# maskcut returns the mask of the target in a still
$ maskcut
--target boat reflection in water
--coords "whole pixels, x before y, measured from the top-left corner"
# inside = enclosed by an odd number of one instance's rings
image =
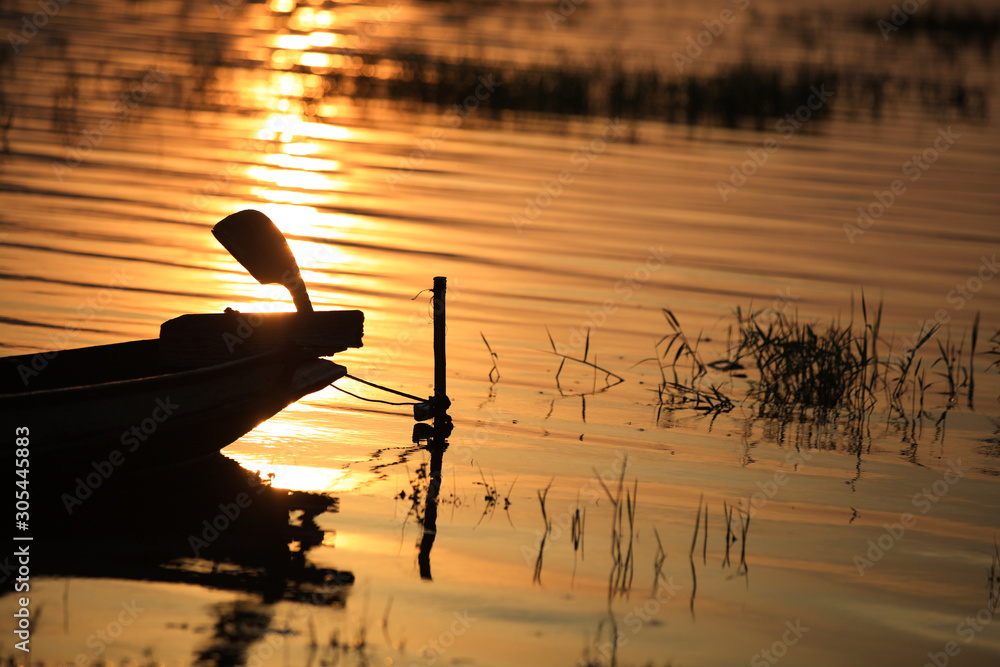
[[[274,605],[284,601],[312,606],[343,607],[355,577],[349,572],[319,567],[309,562],[308,551],[322,543],[326,534],[316,523],[318,515],[338,511],[338,499],[321,494],[277,489],[222,454],[215,454],[187,465],[111,477],[81,502],[68,503],[64,488],[35,489],[46,504],[37,504],[33,518],[32,581],[47,577],[92,578],[191,584],[240,594],[236,599],[214,605],[209,612],[214,618],[210,636],[191,659],[200,664],[225,665],[246,664],[251,646],[278,631],[271,627]]]

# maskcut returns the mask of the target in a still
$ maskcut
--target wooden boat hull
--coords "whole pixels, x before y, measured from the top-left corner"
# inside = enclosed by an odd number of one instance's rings
[[[37,355],[0,358],[0,436],[12,445],[15,427],[29,428],[32,465],[85,472],[110,466],[147,467],[188,460],[218,451],[298,399],[322,388],[346,374],[346,368],[331,361],[308,356],[294,346],[275,349],[208,366],[180,371],[163,371],[158,340],[145,340]],[[86,384],[71,385],[69,374],[89,378]]]
[[[228,309],[223,313],[183,315],[163,323],[160,329],[160,359],[165,366],[175,370],[211,365],[292,345],[313,357],[331,356],[351,348],[362,348],[364,314],[358,310],[337,311],[247,313]]]

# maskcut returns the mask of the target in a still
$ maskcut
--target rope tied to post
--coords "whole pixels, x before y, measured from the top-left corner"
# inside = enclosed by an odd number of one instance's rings
[[[364,401],[373,402],[396,406],[417,405],[427,402],[428,399],[419,397],[365,380],[347,373],[344,377],[383,391],[411,399],[414,402],[394,402],[364,397],[344,389],[333,383],[329,385],[346,394]]]

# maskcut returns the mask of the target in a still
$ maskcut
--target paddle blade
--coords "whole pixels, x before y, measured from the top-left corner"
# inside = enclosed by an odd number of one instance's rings
[[[256,210],[243,210],[227,217],[214,226],[212,233],[233,256],[260,284],[282,284],[289,289],[299,310],[311,311],[312,309],[297,263],[282,233],[266,215]]]
[[[244,210],[226,217],[212,229],[213,234],[238,262],[246,268],[253,277],[263,284],[282,284],[299,276],[299,267],[282,233],[266,215],[257,210]]]

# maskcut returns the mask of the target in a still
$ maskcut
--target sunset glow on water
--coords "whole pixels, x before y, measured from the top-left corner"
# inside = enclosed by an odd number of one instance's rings
[[[33,518],[40,535],[31,542],[31,654],[6,641],[1,654],[17,664],[992,665],[1000,658],[1000,629],[992,622],[1000,590],[1000,193],[997,190],[996,12],[988,3],[939,3],[893,17],[894,8],[877,2],[10,2],[0,10],[9,34],[0,64],[0,344],[7,356],[157,338],[161,323],[186,313],[294,311],[287,289],[258,283],[210,234],[218,220],[243,209],[258,209],[275,222],[294,252],[315,309],[364,311],[364,343],[333,358],[355,376],[421,398],[435,394],[431,289],[434,276],[447,276],[447,393],[455,426],[441,458],[414,442],[411,400],[346,378],[308,395],[222,450],[229,459],[122,481],[89,465],[33,498],[47,498],[59,515]],[[95,522],[45,534],[65,519],[60,496],[90,490]],[[797,322],[799,338],[768,349],[763,343],[781,322]],[[0,597],[9,627],[20,593]],[[822,401],[856,372],[844,399]],[[770,385],[758,351],[779,373]]]

